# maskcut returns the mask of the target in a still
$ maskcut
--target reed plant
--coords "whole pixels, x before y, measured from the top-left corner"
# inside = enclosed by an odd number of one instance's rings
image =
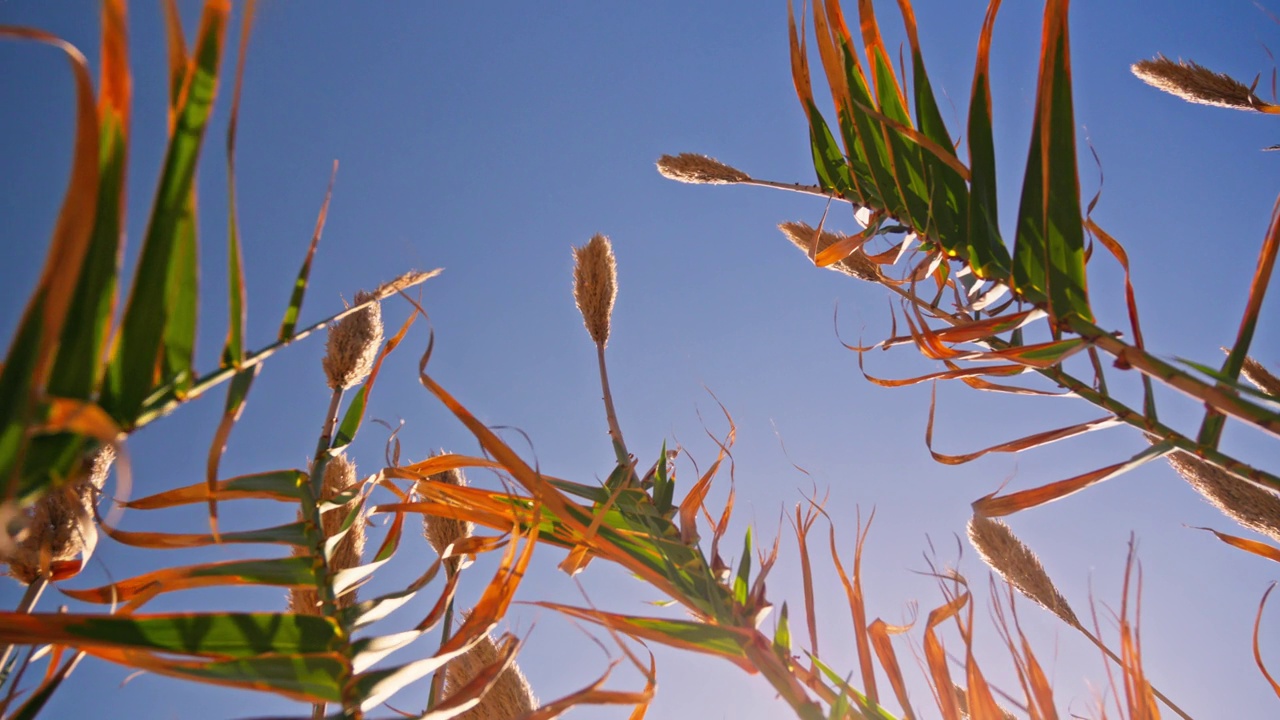
[[[402,463],[398,445],[384,466],[361,478],[348,454],[386,357],[401,345],[423,309],[406,291],[435,274],[415,271],[356,297],[353,306],[303,330],[297,324],[327,199],[275,343],[255,352],[244,347],[244,287],[234,200],[235,116],[254,3],[245,3],[226,161],[233,197],[228,222],[228,333],[219,367],[198,373],[191,355],[196,297],[195,168],[218,83],[231,2],[206,0],[194,48],[171,36],[172,122],[165,163],[131,291],[116,317],[121,214],[129,141],[129,72],[124,0],[104,1],[100,90],[95,93],[81,54],[41,31],[0,26],[0,36],[54,43],[70,58],[77,82],[77,137],[72,177],[44,270],[0,370],[0,467],[5,481],[3,557],[29,597],[0,616],[0,644],[31,649],[12,665],[0,716],[34,718],[86,656],[186,681],[264,692],[293,700],[312,718],[400,717],[544,720],[582,705],[618,705],[643,718],[658,687],[651,643],[719,658],[764,681],[801,719],[1061,717],[1052,686],[1016,615],[1018,592],[1088,637],[1120,670],[1109,682],[1125,717],[1188,716],[1147,679],[1133,604],[1138,582],[1127,573],[1113,643],[1081,620],[1031,550],[999,518],[1065,496],[1161,456],[1239,524],[1273,533],[1276,475],[1234,459],[1218,447],[1226,419],[1280,435],[1274,379],[1247,354],[1280,239],[1280,218],[1266,237],[1237,339],[1220,368],[1201,363],[1171,364],[1146,350],[1129,289],[1132,341],[1095,325],[1085,273],[1085,234],[1127,266],[1124,251],[1080,207],[1071,101],[1066,0],[1047,2],[1035,123],[1012,254],[998,229],[987,64],[998,0],[990,3],[980,43],[962,162],[937,108],[920,51],[911,3],[900,0],[910,45],[912,84],[897,80],[870,2],[859,2],[861,41],[855,42],[837,0],[812,6],[816,43],[838,116],[838,140],[813,102],[805,18],[791,15],[792,71],[810,132],[817,186],[764,182],[708,157],[686,154],[661,158],[660,172],[683,183],[759,185],[811,193],[849,204],[866,230],[851,236],[793,221],[780,229],[817,264],[883,287],[900,298],[910,333],[881,344],[913,346],[948,369],[927,377],[878,382],[887,386],[953,378],[987,391],[1072,393],[1106,413],[1100,420],[1050,430],[962,456],[932,455],[950,465],[993,452],[1017,452],[1105,427],[1129,424],[1150,443],[1132,458],[1085,475],[975,501],[968,535],[985,562],[1008,582],[1009,593],[995,592],[994,627],[1015,669],[1010,691],[988,679],[974,646],[979,627],[971,584],[954,568],[935,569],[941,598],[919,628],[920,678],[911,679],[900,656],[910,629],[869,617],[861,561],[872,523],[857,521],[852,558],[841,558],[837,525],[814,497],[788,513],[803,578],[798,599],[808,647],[800,641],[788,601],[776,608],[767,583],[782,544],[728,536],[734,503],[708,508],[710,488],[730,459],[734,431],[717,440],[717,458],[688,482],[677,481],[677,453],[664,446],[640,453],[625,442],[606,366],[620,267],[611,241],[599,234],[574,251],[574,298],[596,354],[606,425],[615,459],[602,483],[552,477],[511,447],[429,373],[434,336],[419,360],[419,382],[477,439],[480,454],[440,453]],[[639,689],[612,689],[608,671],[579,691],[540,704],[518,668],[519,640],[496,632],[537,552],[556,552],[561,570],[572,575],[604,562],[630,573],[684,612],[678,617],[537,600],[535,605],[607,632],[645,683]],[[308,465],[222,478],[219,461],[262,363],[280,348],[322,328],[329,333],[323,366],[329,400]],[[124,529],[96,509],[112,454],[118,486],[128,483],[127,435],[224,383],[228,394],[203,481],[122,502],[131,510],[151,512],[192,505],[208,508],[209,532],[171,533]],[[92,588],[65,587],[92,551],[98,533],[126,546],[168,550],[176,560],[162,569]],[[1196,66],[1165,62],[1135,70],[1197,101],[1271,112],[1250,90]],[[148,612],[143,608],[158,596],[188,589],[272,587],[281,605],[259,611]],[[822,630],[816,610],[813,550],[821,522],[853,624],[851,640]],[[433,550],[431,562],[408,585],[374,595],[367,582],[411,541]],[[1155,383],[1202,400],[1207,412],[1198,433],[1179,432],[1157,419]],[[219,512],[246,503],[284,503],[296,520],[272,528],[221,529]],[[287,554],[184,565],[182,549],[236,544],[289,550]],[[1132,409],[1109,392],[1101,357],[1140,376],[1144,407]],[[37,612],[38,589],[48,584],[103,612]],[[472,559],[488,552],[497,557],[472,606],[455,608],[458,587],[474,575]],[[380,303],[395,296],[410,304],[411,314],[388,338]],[[820,644],[856,647],[857,668],[837,670],[819,651]],[[387,702],[410,686],[427,689],[426,707],[399,711]],[[494,490],[466,482],[468,469],[494,470],[505,484]],[[431,602],[406,630],[389,630],[419,595]],[[1274,547],[1219,533],[1227,542],[1277,560]],[[1003,384],[1028,372],[1042,375],[1058,390]],[[1074,355],[1089,359],[1093,377],[1081,379],[1063,363]],[[365,547],[370,522],[381,526],[374,550]],[[403,532],[411,516],[422,516],[422,534]],[[25,682],[29,667],[47,666],[39,682]],[[164,9],[179,27],[175,2]]]

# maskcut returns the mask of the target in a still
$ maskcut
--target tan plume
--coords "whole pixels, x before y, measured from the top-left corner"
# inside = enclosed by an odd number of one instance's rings
[[[333,550],[329,563],[330,575],[359,566],[366,541],[365,519],[361,516],[355,518],[346,534]],[[355,490],[358,486],[356,467],[345,455],[337,455],[329,460],[324,473],[321,502],[331,501],[343,494]],[[341,506],[321,512],[321,530],[325,538],[332,538],[340,532],[350,512],[359,500],[358,495]],[[290,608],[293,612],[319,615],[322,611],[319,595],[314,588],[295,588],[290,591]],[[340,608],[350,607],[356,603],[356,591],[352,590],[337,598],[336,606]],[[309,550],[304,548],[294,548],[294,556],[304,556],[309,554]],[[298,513],[299,520],[303,519],[302,512]]]
[[[47,493],[28,511],[29,520],[24,538],[17,543],[12,555],[4,560],[9,566],[9,574],[24,584],[29,584],[41,577],[47,577],[55,563],[71,560],[83,552],[90,551],[96,542],[97,534],[93,510],[98,494],[103,487],[116,456],[112,446],[103,446],[83,462],[78,479]]]
[[[1051,612],[1072,626],[1081,627],[1077,617],[1050,578],[1035,553],[1014,535],[1006,524],[998,520],[975,514],[968,523],[968,535],[970,542],[986,564],[1022,594]]]
[[[1189,484],[1209,502],[1241,526],[1280,542],[1280,497],[1189,453],[1178,450],[1166,456],[1169,463]]]
[[[1250,111],[1272,113],[1280,111],[1280,107],[1264,102],[1255,95],[1251,88],[1225,74],[1214,72],[1192,61],[1175,62],[1159,55],[1153,59],[1139,61],[1131,66],[1131,71],[1139,78],[1151,86],[1193,103]]]
[[[459,540],[470,536],[474,529],[474,524],[468,521],[454,519],[427,514],[423,516],[423,534],[438,554],[443,552],[451,545]],[[469,486],[465,475],[461,469],[455,468],[428,476],[429,480],[462,487]],[[452,573],[457,570],[461,558],[453,557],[444,561]]]
[[[657,162],[658,173],[669,179],[692,184],[731,184],[751,181],[751,177],[737,169],[704,155],[692,153],[682,153],[674,156],[663,154]]]
[[[1244,362],[1241,373],[1246,379],[1265,393],[1276,398],[1280,398],[1280,379],[1265,368],[1262,364],[1252,357],[1247,357]]]
[[[586,245],[573,249],[575,262],[574,275],[574,297],[587,329],[593,340],[602,347],[607,344],[610,328],[611,312],[617,295],[617,280],[616,261],[609,238],[598,233]]]
[[[376,300],[365,307],[345,317],[330,327],[326,344],[326,354],[322,361],[328,384],[331,389],[336,390],[348,388],[364,380],[371,371],[383,338],[383,326],[380,303]],[[375,294],[358,292],[354,298],[357,305],[376,298]]]
[[[459,720],[514,720],[537,708],[538,703],[526,678],[513,660],[500,674],[475,707],[455,717]],[[500,659],[500,649],[491,636],[486,635],[468,651],[446,665],[445,684],[446,696],[461,689]]]

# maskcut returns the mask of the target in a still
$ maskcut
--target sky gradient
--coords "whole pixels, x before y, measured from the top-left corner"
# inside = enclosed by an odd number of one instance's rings
[[[763,542],[784,535],[770,596],[799,607],[799,566],[783,515],[809,493],[827,494],[842,554],[851,556],[855,515],[876,513],[863,564],[869,616],[896,623],[941,601],[923,556],[932,542],[940,565],[954,564],[972,501],[1000,487],[1028,488],[1124,460],[1145,446],[1132,429],[1113,429],[1016,456],[993,455],[957,468],[932,462],[923,441],[930,386],[883,390],[865,381],[845,343],[886,338],[891,305],[884,289],[813,267],[775,229],[784,220],[819,222],[822,200],[756,188],[687,187],[659,177],[653,163],[662,153],[703,152],[765,179],[813,183],[805,121],[790,82],[784,2],[615,3],[308,3],[262,2],[248,55],[239,131],[237,188],[249,295],[248,347],[272,342],[336,158],[341,165],[302,320],[325,318],[355,294],[412,269],[446,268],[422,293],[436,338],[431,374],[487,424],[517,428],[504,436],[553,475],[584,482],[606,477],[612,465],[591,344],[571,300],[571,248],[602,232],[612,237],[621,275],[608,356],[614,396],[631,449],[647,467],[666,440],[706,468],[728,428],[717,399],[735,422],[733,552],[748,523]],[[1148,347],[1157,354],[1216,363],[1234,335],[1275,196],[1278,156],[1259,151],[1280,141],[1274,118],[1190,105],[1142,85],[1127,67],[1161,52],[1237,76],[1271,99],[1271,48],[1280,47],[1280,26],[1248,0],[1078,2],[1070,14],[1083,199],[1105,184],[1093,218],[1128,248]],[[1092,596],[1107,631],[1107,607],[1117,607],[1128,542],[1136,537],[1143,573],[1142,636],[1149,677],[1195,717],[1263,717],[1278,702],[1253,664],[1249,639],[1258,602],[1276,570],[1192,527],[1237,531],[1161,461],[1011,520],[1083,617]],[[73,94],[65,60],[47,46],[0,42],[0,267],[0,337],[10,337],[38,272],[62,195],[70,155]],[[306,464],[328,400],[320,365],[323,339],[311,338],[268,361],[223,459],[224,476]],[[120,687],[129,670],[86,662],[45,716],[213,718],[297,713],[297,704],[141,676]],[[991,73],[1003,227],[1011,227],[1026,153],[1038,62],[1040,3],[1006,3],[996,24]],[[134,3],[129,25],[135,94],[127,251],[136,251],[160,164],[166,110],[164,30],[154,3]],[[660,688],[650,718],[790,718],[767,684],[722,661],[656,649]],[[999,396],[939,385],[935,448],[955,454],[1098,416],[1083,401]],[[367,414],[397,429],[406,462],[441,448],[476,455],[476,442],[417,382],[416,366],[428,336],[421,322],[385,367]],[[225,132],[231,85],[224,82],[199,172],[204,304],[197,366],[214,367],[225,330]],[[915,2],[926,62],[953,138],[962,127],[985,2]],[[516,605],[508,626],[529,641],[519,661],[541,699],[554,699],[594,680],[611,659],[578,628],[551,613]],[[203,479],[205,453],[223,404],[218,392],[131,438],[137,496]],[[1107,679],[1098,651],[1045,612],[1023,602],[1020,616],[1058,691],[1060,711],[1090,715]],[[4,0],[0,23],[41,27],[70,41],[97,63],[96,3]],[[844,595],[834,571],[818,556],[817,574],[823,657],[844,673],[857,668]],[[103,544],[74,587],[92,587],[168,564],[225,558],[220,548],[169,556]],[[577,580],[601,609],[647,614],[658,593],[598,562]],[[1010,689],[1016,687],[986,612],[986,569],[966,546],[958,566],[975,584],[987,676]],[[225,591],[166,595],[150,609],[283,608],[282,593]],[[554,569],[562,554],[540,549],[518,599],[583,602],[575,582]],[[1121,272],[1101,255],[1090,267],[1094,304],[1104,327],[1126,327]],[[867,355],[869,373],[904,378],[941,369],[907,348]],[[1276,442],[1231,424],[1222,447],[1276,473]],[[1273,369],[1280,365],[1280,301],[1270,294],[1251,353]],[[389,428],[367,421],[351,452],[364,474],[380,469]],[[125,514],[124,527],[191,531],[205,522],[200,507],[189,513]],[[1193,433],[1201,408],[1171,395],[1162,399],[1162,419]],[[404,552],[377,580],[387,590],[420,573],[424,557]],[[1280,619],[1273,610],[1263,621],[1263,655],[1280,668]],[[276,508],[250,508],[226,521],[239,528],[287,520]],[[890,49],[903,41],[895,3],[877,3]],[[474,598],[491,565],[482,560],[462,598]],[[581,708],[571,718],[625,717],[624,711]],[[391,704],[420,708],[425,693],[409,689]],[[20,587],[1,583],[0,608],[16,605]],[[393,329],[409,311],[394,299],[384,308]],[[724,472],[708,504],[720,507],[731,483]],[[834,208],[828,225],[855,227],[846,207]],[[638,689],[641,680],[620,668],[612,686]],[[698,475],[682,458],[678,494]],[[180,2],[191,32],[200,4]],[[916,705],[929,707],[924,684],[914,685]],[[69,602],[50,591],[40,608]]]

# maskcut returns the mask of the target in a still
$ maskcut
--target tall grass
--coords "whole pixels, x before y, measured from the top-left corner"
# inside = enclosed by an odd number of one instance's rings
[[[1015,592],[1049,611],[1101,649],[1116,711],[1123,717],[1188,716],[1147,679],[1136,618],[1141,579],[1131,553],[1113,639],[1081,619],[1031,551],[997,517],[1036,507],[1163,456],[1238,523],[1267,533],[1277,476],[1224,454],[1218,443],[1227,419],[1280,435],[1273,379],[1247,355],[1280,238],[1280,219],[1266,237],[1238,336],[1222,367],[1165,361],[1145,348],[1130,287],[1131,342],[1095,325],[1086,275],[1085,235],[1128,266],[1120,246],[1082,211],[1077,180],[1066,0],[1047,2],[1033,135],[1012,253],[997,228],[987,63],[998,1],[990,4],[979,48],[963,161],[940,117],[923,63],[910,2],[900,0],[910,45],[912,83],[897,78],[870,2],[860,2],[856,42],[836,0],[813,5],[815,44],[838,113],[834,133],[814,103],[805,16],[790,18],[793,80],[809,125],[818,186],[765,182],[712,159],[686,153],[660,160],[662,174],[687,183],[761,185],[848,201],[865,230],[850,236],[792,221],[780,229],[817,264],[883,287],[899,298],[909,333],[881,344],[910,345],[948,369],[922,378],[872,380],[888,386],[954,378],[985,391],[1072,393],[1106,412],[1105,419],[1051,430],[962,456],[932,455],[950,465],[993,452],[1023,452],[1055,440],[1117,425],[1135,426],[1150,443],[1133,457],[1081,476],[975,501],[969,537],[987,564],[1008,581],[1008,595],[995,591],[993,628],[979,621],[971,583],[954,568],[934,568],[940,596],[916,630],[869,617],[861,565],[872,522],[857,521],[852,558],[838,552],[838,524],[815,498],[797,505],[789,519],[801,565],[804,645],[786,601],[777,608],[766,584],[782,544],[728,536],[735,503],[708,508],[709,493],[730,456],[735,431],[717,439],[717,459],[688,482],[677,480],[676,453],[663,447],[646,455],[626,445],[609,378],[606,353],[620,268],[607,238],[599,234],[574,251],[574,298],[596,353],[607,430],[616,461],[601,483],[553,478],[495,434],[429,372],[434,336],[421,356],[418,381],[478,440],[481,455],[442,453],[402,464],[398,445],[383,468],[362,477],[347,456],[386,358],[403,344],[423,309],[405,291],[435,274],[411,272],[356,298],[355,305],[305,329],[297,325],[328,196],[274,344],[254,352],[243,346],[244,296],[234,196],[236,77],[227,161],[231,183],[227,341],[218,368],[201,372],[192,359],[198,274],[194,174],[219,81],[230,2],[206,1],[194,47],[171,35],[172,116],[166,157],[132,289],[116,314],[120,219],[129,146],[129,71],[124,2],[103,2],[103,53],[96,95],[82,55],[39,30],[0,27],[0,36],[54,43],[67,53],[77,82],[77,136],[72,178],[43,272],[0,370],[0,470],[5,480],[3,516],[24,527],[0,548],[14,578],[29,588],[19,607],[0,614],[0,644],[30,648],[21,658],[6,652],[8,692],[0,708],[4,717],[34,718],[86,656],[186,681],[276,694],[318,718],[388,717],[396,694],[411,687],[427,690],[427,705],[399,716],[551,719],[579,705],[617,705],[644,717],[658,687],[652,643],[719,658],[764,681],[803,720],[851,718],[1057,718],[1061,712],[1038,651],[1021,631]],[[614,689],[606,673],[578,691],[539,704],[518,668],[519,640],[496,632],[537,552],[553,552],[570,575],[602,562],[626,570],[685,613],[679,618],[544,601],[534,603],[608,634],[645,683],[642,688]],[[326,408],[308,465],[223,478],[219,462],[262,363],[280,348],[326,327]],[[228,392],[202,481],[123,502],[143,515],[191,505],[208,508],[208,532],[169,533],[123,529],[98,510],[108,458],[115,453],[117,484],[128,482],[127,435],[225,383]],[[59,613],[37,607],[42,588],[75,576],[93,551],[97,533],[123,545],[171,551],[165,568],[93,588],[59,588],[71,598],[104,606],[103,612]],[[272,588],[281,601],[262,611],[149,612],[153,599],[184,589]],[[1237,84],[1193,65],[1156,64],[1141,70],[1168,89],[1200,82],[1187,96],[1269,113]],[[1170,429],[1155,415],[1156,383],[1186,393],[1207,407],[1198,433]],[[412,542],[432,560],[408,585],[370,597],[367,581]],[[839,580],[853,625],[851,638],[832,633],[817,615],[814,577],[824,572]],[[248,503],[283,503],[297,520],[273,527],[229,531],[219,515]],[[1107,390],[1102,358],[1140,373],[1145,405],[1131,409]],[[185,565],[184,549],[235,544],[289,553]],[[1009,683],[990,680],[974,638],[995,631],[1014,669]],[[394,297],[412,306],[409,318],[387,338],[380,303]],[[835,668],[819,650],[819,644],[855,647],[857,668]],[[495,491],[467,483],[465,469],[495,470],[507,485]],[[1280,549],[1219,533],[1229,543],[1275,560]],[[819,524],[826,525],[832,565],[815,564]],[[1090,359],[1091,378],[1079,378],[1063,366],[1073,355]],[[1054,390],[1007,384],[1010,377],[1035,373]],[[475,582],[479,598],[468,608],[456,603],[462,582]],[[472,558],[493,553],[492,576],[476,578]],[[255,9],[244,3],[240,73]],[[423,533],[403,533],[410,516],[422,516]],[[919,654],[919,674],[910,674],[903,650]],[[412,616],[410,600],[428,599],[426,615]],[[175,2],[168,2],[168,20],[180,28]],[[365,543],[370,521],[384,527]]]

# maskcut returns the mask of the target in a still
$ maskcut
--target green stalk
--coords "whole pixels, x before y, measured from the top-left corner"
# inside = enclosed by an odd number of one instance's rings
[[[1176,448],[1191,453],[1236,476],[1269,490],[1280,491],[1280,477],[1240,462],[1213,448],[1205,447],[1154,419],[1136,411],[1108,395],[1098,392],[1089,384],[1069,374],[1059,366],[1034,369],[1038,373],[1089,402],[1109,412],[1119,420],[1156,438],[1157,442],[1168,442]],[[962,319],[933,307],[913,294],[895,286],[886,284],[885,287],[925,310],[935,317],[954,325],[964,323]],[[1010,349],[1012,345],[995,337],[985,339],[982,343],[995,350]],[[1181,372],[1174,368],[1169,368],[1175,372]]]

